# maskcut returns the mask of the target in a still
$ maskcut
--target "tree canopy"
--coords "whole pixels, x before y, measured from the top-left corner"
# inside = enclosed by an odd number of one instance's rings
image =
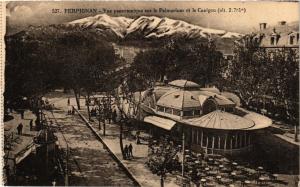
[[[161,47],[154,49],[138,53],[134,60],[134,62],[132,65],[132,70],[141,77],[148,82],[162,81],[165,75],[169,80],[180,79],[186,79],[194,81],[199,83],[203,85],[210,83],[216,80],[220,75],[220,67],[222,58],[222,54],[216,50],[213,41],[199,41],[187,42],[183,39],[173,39]]]
[[[31,97],[37,95],[42,95],[52,89],[62,87],[69,89],[73,89],[78,92],[82,89],[89,91],[102,90],[106,88],[107,81],[113,73],[120,61],[115,55],[112,45],[107,42],[102,38],[92,32],[84,32],[76,31],[58,32],[50,38],[46,37],[42,38],[31,35],[29,37],[24,33],[19,33],[6,39],[7,48],[6,59],[6,74],[5,95],[7,99],[18,97]]]
[[[298,117],[299,89],[299,63],[297,53],[293,48],[282,48],[272,49],[260,48],[251,35],[248,35],[243,38],[241,44],[236,46],[235,53],[235,57],[232,63],[231,72],[230,76],[228,77],[226,87],[231,90],[235,90],[239,95],[246,106],[250,104],[250,102],[259,102],[263,100],[267,97],[270,98],[275,106],[274,111],[276,107],[283,107],[286,112],[285,116],[289,118],[293,118],[294,124]],[[261,109],[265,107],[261,105]]]

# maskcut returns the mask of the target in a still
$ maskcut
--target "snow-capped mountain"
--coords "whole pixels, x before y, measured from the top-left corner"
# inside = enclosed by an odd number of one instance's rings
[[[66,26],[70,26],[83,28],[85,29],[92,28],[96,29],[100,31],[109,29],[113,31],[116,35],[122,38],[124,38],[125,34],[126,34],[126,30],[129,25],[129,24],[134,20],[129,18],[123,17],[111,17],[105,14],[101,14],[91,17],[89,17],[73,21],[65,24]]]
[[[140,39],[157,39],[171,37],[180,36],[188,38],[206,38],[210,37],[227,38],[231,38],[235,39],[241,37],[242,35],[238,33],[228,32],[227,31],[208,28],[206,28],[196,25],[191,24],[184,21],[171,19],[166,17],[162,18],[154,16],[142,16],[136,19],[134,19],[123,17],[112,17],[105,14],[101,14],[94,16],[81,19],[70,22],[65,24],[65,26],[78,27],[86,29],[95,29],[99,31],[112,31],[116,36],[121,38]]]

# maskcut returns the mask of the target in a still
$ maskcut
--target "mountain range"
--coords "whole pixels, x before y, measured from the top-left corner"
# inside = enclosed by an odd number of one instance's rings
[[[31,26],[17,33],[7,36],[8,39],[18,38],[24,41],[36,40],[43,41],[51,40],[59,35],[61,36],[69,32],[87,32],[92,33],[97,37],[102,38],[110,42],[118,43],[124,45],[142,48],[150,45],[156,47],[162,41],[166,41],[171,38],[183,38],[191,42],[196,41],[193,39],[199,39],[204,42],[211,38],[214,39],[217,49],[218,50],[224,53],[232,53],[234,42],[236,40],[243,36],[241,33],[229,32],[222,30],[207,28],[185,22],[186,21],[172,19],[165,17],[162,18],[154,16],[141,16],[135,19],[124,17],[115,17],[104,14],[100,14],[98,15],[84,18],[61,24],[55,24],[44,26]]]
[[[201,26],[191,24],[184,21],[171,19],[166,17],[161,18],[154,16],[142,16],[135,19],[128,18],[124,17],[113,17],[106,14],[100,14],[92,17],[88,17],[63,24],[64,27],[71,28],[94,29],[103,34],[108,33],[110,35],[113,33],[117,38],[124,39],[160,39],[174,37],[183,37],[191,39],[196,38],[207,38],[211,37],[218,38],[235,39],[240,38],[242,34],[231,32],[226,32],[228,31],[201,27]]]

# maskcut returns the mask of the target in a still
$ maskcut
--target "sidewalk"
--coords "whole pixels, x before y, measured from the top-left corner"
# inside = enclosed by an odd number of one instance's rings
[[[119,126],[115,124],[106,124],[106,136],[103,136],[103,130],[99,130],[98,121],[94,118],[94,122],[90,122],[90,123],[94,129],[101,137],[109,148],[118,158],[125,166],[139,183],[142,186],[149,187],[153,187],[160,186],[160,176],[154,174],[147,168],[146,164],[148,153],[148,145],[142,144],[136,144],[135,140],[131,140],[127,138],[123,137],[123,146],[128,145],[131,143],[133,147],[133,154],[134,158],[130,160],[124,160],[121,152],[119,138]],[[164,185],[167,187],[173,187],[180,186],[180,184],[175,182],[176,180],[176,176],[167,173],[167,177],[164,181]],[[80,111],[83,116],[87,117],[87,113],[84,111]]]

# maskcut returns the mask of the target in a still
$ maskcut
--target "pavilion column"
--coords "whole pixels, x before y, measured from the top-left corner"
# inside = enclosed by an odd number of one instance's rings
[[[221,144],[220,146],[221,140],[220,136],[218,136],[218,137],[218,149],[221,149]]]
[[[239,147],[238,146],[238,133],[236,133],[235,138],[235,148]]]
[[[231,136],[230,141],[230,148],[232,151],[233,144],[232,140],[233,140]]]
[[[205,145],[206,149],[206,154],[208,154],[208,145],[209,137],[207,135],[206,142],[206,147]]]
[[[224,144],[224,150],[226,150],[227,144],[227,139],[228,135],[226,133]]]
[[[212,140],[212,155],[214,152],[213,153],[214,149],[215,137],[213,135]]]
[[[203,130],[201,130],[201,147],[203,147]]]
[[[206,142],[206,147],[208,147],[209,141],[209,137],[207,135]]]
[[[196,139],[197,137],[196,141],[197,146],[199,143],[199,130],[197,128],[196,134]]]

